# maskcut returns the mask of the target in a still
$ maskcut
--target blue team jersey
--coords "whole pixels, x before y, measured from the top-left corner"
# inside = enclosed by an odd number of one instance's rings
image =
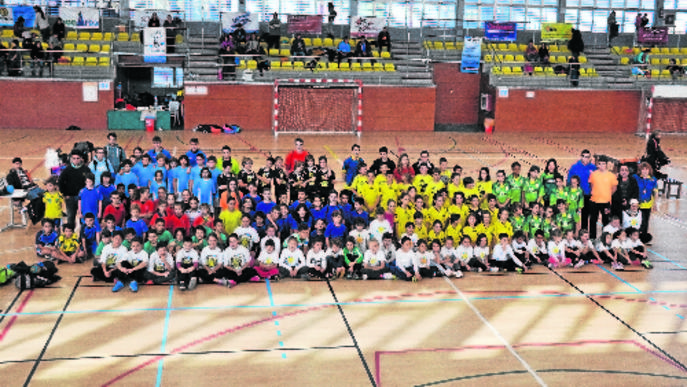
[[[346,230],[347,232],[346,226],[342,224],[339,226],[335,226],[334,223],[329,223],[326,228],[324,234],[326,238],[331,238],[329,239],[338,238],[344,238],[346,235]]]
[[[192,150],[187,151],[187,153],[186,154],[189,159],[189,165],[193,167],[197,165],[197,161],[196,159],[197,155],[201,154],[204,156],[205,156],[204,152],[199,149],[195,152],[190,151]]]
[[[137,175],[131,172],[127,174],[121,174],[117,175],[117,177],[115,181],[115,185],[122,184],[124,184],[125,188],[125,194],[128,198],[129,194],[128,191],[128,187],[131,183],[138,187],[139,185],[139,180]]]
[[[35,242],[36,245],[43,246],[55,246],[58,238],[58,236],[57,232],[53,231],[50,234],[46,235],[44,233],[41,229],[36,235]]]
[[[93,189],[84,188],[79,192],[79,196],[81,203],[81,210],[82,216],[88,213],[90,213],[96,216],[96,219],[99,214],[99,202],[103,200],[103,198],[99,190],[94,187]]]
[[[131,228],[135,230],[137,236],[139,237],[143,237],[148,230],[148,227],[146,223],[143,219],[140,219],[136,221],[132,221],[130,218],[128,221],[127,219],[126,224],[125,223],[126,228]]]
[[[100,185],[97,187],[98,191],[102,197],[103,206],[102,207],[104,208],[111,203],[110,197],[111,193],[115,191],[116,189],[115,185],[109,184],[111,185],[107,186]]]
[[[95,254],[98,246],[97,241],[97,233],[101,231],[100,225],[96,221],[92,227],[88,227],[84,225],[81,230],[80,240],[85,240],[86,245],[84,247],[86,251],[90,251],[91,253]]]
[[[276,203],[274,202],[266,202],[262,201],[257,204],[256,209],[255,207],[256,212],[262,211],[264,214],[268,214],[276,205]]]
[[[346,185],[350,186],[353,180],[358,173],[358,168],[359,164],[364,160],[360,157],[354,160],[354,159],[350,157],[345,160],[343,165],[343,169],[345,173],[345,179]]]
[[[137,164],[132,170],[134,174],[136,174],[138,178],[139,186],[141,187],[145,187],[149,186],[149,183],[154,180],[155,167],[150,164],[148,166],[144,166],[141,164]]]
[[[317,220],[322,219],[326,221],[327,214],[327,210],[326,208],[322,208],[318,210],[314,208],[311,208],[310,211],[312,216],[314,220]]]
[[[165,190],[167,189],[166,182],[164,181],[160,183],[156,181],[152,181],[150,187],[150,192],[153,199],[154,200],[158,200],[158,192],[159,188],[164,188]]]
[[[213,198],[216,191],[216,187],[214,181],[210,179],[201,179],[194,182],[193,191],[193,195],[198,198],[200,204],[207,204],[213,207]]]

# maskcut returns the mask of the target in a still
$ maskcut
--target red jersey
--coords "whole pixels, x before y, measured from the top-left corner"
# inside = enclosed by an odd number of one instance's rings
[[[185,234],[189,236],[190,226],[190,222],[188,217],[185,214],[180,217],[178,217],[175,215],[168,217],[171,227],[167,229],[174,234],[175,229],[181,228],[185,230]]]
[[[305,149],[301,152],[294,150],[287,155],[284,164],[286,169],[289,173],[293,171],[295,167],[296,162],[300,161],[304,163],[306,158],[309,153]]]
[[[107,215],[113,215],[115,219],[115,225],[122,226],[126,211],[125,206],[121,203],[119,207],[114,207],[113,204],[109,204],[105,209],[103,216],[103,220]]]

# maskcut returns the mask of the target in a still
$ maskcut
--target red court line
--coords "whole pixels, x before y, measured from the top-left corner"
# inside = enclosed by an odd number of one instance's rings
[[[5,327],[0,334],[0,342],[4,339],[7,334],[12,326],[16,321],[19,316],[15,315],[10,318],[10,319]],[[26,305],[33,294],[34,290],[30,290],[27,294],[26,296],[17,309],[16,313],[21,313]]]
[[[671,360],[643,345],[634,340],[582,340],[584,341],[551,343],[525,343],[512,345],[513,348],[542,347],[575,347],[588,345],[601,344],[605,345],[610,344],[631,344],[649,353],[680,370],[683,371],[681,367]],[[504,345],[476,345],[453,348],[432,348],[410,349],[391,351],[375,351],[375,378],[378,387],[382,387],[381,378],[381,355],[401,355],[413,353],[438,352],[459,352],[471,350],[482,350],[505,349]]]

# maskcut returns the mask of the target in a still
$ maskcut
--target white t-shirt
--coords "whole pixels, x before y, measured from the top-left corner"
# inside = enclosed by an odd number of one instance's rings
[[[488,258],[490,254],[490,250],[488,246],[482,247],[477,246],[473,248],[473,256],[479,259],[484,261],[484,260],[488,259]]]
[[[597,241],[596,248],[597,252],[601,252],[608,251],[610,247],[600,241],[598,243]]]
[[[381,221],[375,219],[369,223],[369,228],[370,237],[376,239],[381,245],[383,238],[384,233],[393,233],[392,227],[388,221],[388,220],[384,219]]]
[[[616,227],[615,227],[610,223],[603,227],[602,231],[610,233],[612,235],[619,230],[621,229]]]
[[[166,252],[163,257],[160,257],[157,250],[150,255],[148,262],[148,271],[161,273],[167,271],[167,267],[165,265],[165,261],[171,270],[174,268],[174,260],[172,255]]]
[[[279,262],[279,254],[277,249],[276,246],[275,247],[271,253],[268,253],[266,249],[262,249],[260,254],[257,259],[261,264],[269,265],[278,264]]]
[[[225,266],[238,270],[242,268],[246,264],[250,261],[250,254],[247,248],[239,244],[236,248],[227,247],[224,252],[224,262]]]
[[[497,261],[508,261],[506,260],[511,259],[515,258],[514,255],[513,251],[510,245],[506,246],[505,248],[500,244],[499,244],[494,247],[492,254],[493,259]]]
[[[640,228],[642,224],[642,215],[641,211],[638,211],[636,215],[630,215],[628,211],[624,211],[626,212],[623,212],[623,228],[626,229],[630,227],[632,227],[636,229]]]
[[[314,268],[315,266],[319,266],[323,269],[326,269],[327,263],[326,255],[326,251],[320,249],[320,252],[315,253],[314,249],[308,250],[307,259],[307,267]]]
[[[633,249],[637,247],[644,246],[641,240],[639,239],[635,240],[637,241],[632,241],[634,240],[628,238],[627,240],[629,248],[629,249]]]
[[[290,270],[294,268],[299,269],[305,265],[305,258],[303,252],[298,248],[293,251],[287,248],[282,250],[280,256],[280,266],[281,266]]]
[[[548,244],[547,248],[550,255],[556,257],[560,257],[558,258],[564,257],[565,253],[565,247],[564,240],[562,240],[558,243],[554,242],[556,241],[550,240]]]
[[[474,250],[472,246],[465,246],[461,243],[459,246],[455,248],[454,252],[457,258],[461,260],[466,263],[475,256]]]
[[[511,244],[511,245],[514,252],[516,251],[519,253],[524,253],[527,249],[527,245],[524,241],[521,243],[519,242],[515,239],[514,238]]]
[[[225,257],[223,252],[221,248],[217,247],[213,249],[208,246],[206,246],[201,252],[199,261],[201,265],[206,266],[212,269],[221,264],[224,264]]]
[[[238,236],[239,244],[249,250],[251,250],[254,244],[259,242],[260,240],[259,236],[257,232],[254,228],[249,226],[245,228],[240,226],[234,229],[234,233]]]
[[[113,248],[111,243],[103,247],[101,254],[99,263],[101,264],[105,263],[106,267],[111,268],[115,266],[117,262],[123,261],[128,254],[128,250],[122,244],[117,248]]]
[[[379,250],[383,252],[386,262],[391,262],[395,260],[396,250],[397,252],[396,246],[392,243],[387,249],[382,243]]]
[[[260,242],[261,250],[264,251],[265,249],[265,244],[268,240],[272,240],[274,243],[274,247],[275,247],[274,251],[277,255],[278,256],[280,252],[281,246],[281,242],[279,238],[275,236],[271,237],[267,236],[264,236]]]
[[[361,251],[366,251],[370,237],[370,234],[368,230],[364,229],[360,231],[355,229],[349,232],[349,236],[354,238],[357,246]]]
[[[620,251],[624,251],[626,243],[622,242],[618,239],[614,239],[612,242],[611,247],[613,250]]]
[[[416,254],[418,261],[418,267],[423,268],[429,268],[434,258],[434,254],[432,251],[428,250],[424,252],[417,252]]]
[[[382,263],[386,263],[386,258],[384,252],[380,249],[375,253],[371,250],[367,250],[364,255],[364,259],[363,263],[370,266],[375,267],[381,267]]]
[[[527,251],[531,254],[535,255],[542,254],[547,254],[547,249],[546,242],[542,241],[541,245],[537,244],[537,243],[536,239],[532,238],[528,243],[527,247]]]
[[[442,246],[439,255],[444,259],[448,258],[452,261],[454,261],[457,256],[455,248],[450,248],[446,246]]]
[[[190,265],[197,264],[199,259],[199,255],[195,249],[188,250],[182,249],[177,252],[176,256],[176,260],[177,264],[189,266]]]
[[[594,244],[593,244],[591,240],[587,240],[586,242],[579,241],[580,245],[580,248],[583,250],[587,249],[589,251],[595,250]]]
[[[134,267],[143,262],[147,263],[149,258],[147,252],[142,249],[137,253],[132,250],[124,257],[119,257],[118,263],[119,262],[127,261]]]
[[[407,252],[402,250],[404,249],[400,249],[396,251],[396,263],[397,267],[405,269],[405,268],[412,267],[416,272],[419,265],[419,260],[415,252],[411,250],[407,251]]]
[[[574,239],[570,240],[566,239],[563,239],[563,243],[566,248],[575,249],[582,249],[582,243],[578,240]]]

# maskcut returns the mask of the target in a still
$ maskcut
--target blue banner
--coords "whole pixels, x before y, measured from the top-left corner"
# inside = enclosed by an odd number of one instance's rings
[[[485,36],[486,39],[492,41],[515,41],[517,37],[517,27],[516,23],[506,22],[508,23],[484,22]]]
[[[13,16],[15,23],[21,15],[24,19],[24,25],[26,29],[34,28],[36,16],[33,7],[29,6],[13,6]]]
[[[461,61],[461,72],[466,73],[478,73],[480,68],[481,54],[481,39],[477,38],[477,39],[466,38],[464,42]]]

